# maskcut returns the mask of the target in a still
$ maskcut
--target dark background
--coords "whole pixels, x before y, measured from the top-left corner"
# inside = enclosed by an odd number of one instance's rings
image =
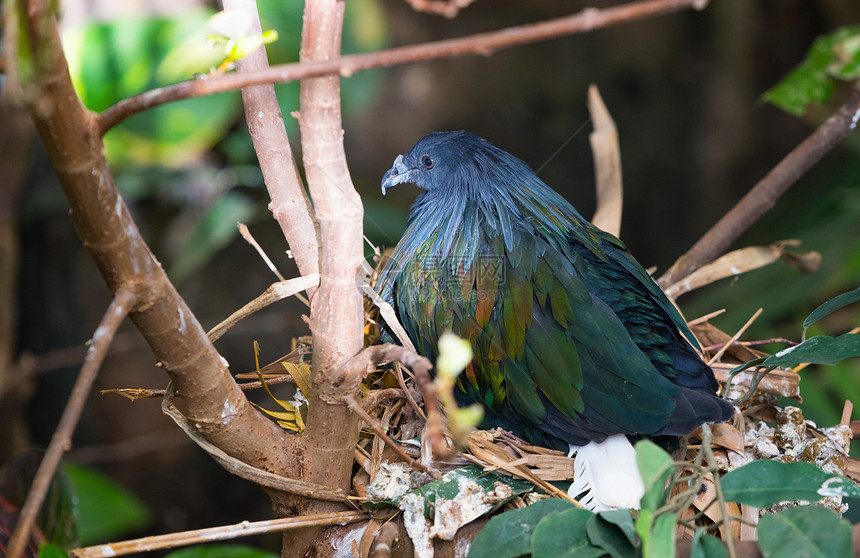
[[[585,97],[589,83],[598,85],[620,135],[625,194],[622,238],[641,263],[664,271],[772,167],[848,96],[848,86],[839,87],[828,107],[814,107],[801,119],[760,101],[760,95],[800,62],[815,38],[844,25],[860,23],[860,4],[855,0],[715,0],[705,11],[679,13],[499,52],[491,57],[467,57],[366,73],[360,87],[344,86],[346,151],[355,184],[366,205],[366,234],[376,245],[396,244],[416,189],[405,185],[382,198],[378,184],[395,157],[431,130],[467,129],[520,157],[587,216],[594,212],[594,180]],[[20,394],[21,407],[7,403],[4,421],[16,425],[0,459],[24,445],[47,446],[90,338],[110,295],[71,227],[58,183],[37,137],[22,131],[17,142],[31,147],[26,158],[0,158],[6,176],[24,175],[19,189],[0,192],[14,212],[21,257],[17,273],[18,322],[13,331],[16,364],[34,374]],[[802,317],[827,298],[856,287],[860,277],[860,139],[855,133],[804,177],[735,247],[796,237],[824,256],[820,272],[806,277],[780,263],[679,299],[688,319],[723,307],[728,311],[714,323],[732,334],[760,306],[766,311],[744,338],[799,337]],[[252,485],[230,476],[186,439],[152,400],[135,401],[96,393],[91,397],[68,459],[98,467],[143,499],[154,513],[145,535],[269,517],[268,499]],[[182,166],[116,165],[117,179],[146,238],[167,269],[193,247],[184,242],[213,199],[227,191],[242,198],[252,232],[287,277],[297,274],[278,228],[266,210],[267,196],[252,168],[255,162],[240,111],[233,107],[225,135]],[[621,2],[479,0],[453,21],[414,12],[403,2],[358,2],[359,9],[374,10],[377,28],[356,27],[357,40],[346,39],[344,52],[360,52],[360,30],[374,34],[370,41],[395,46],[458,36],[570,14],[588,6],[607,7]],[[182,279],[178,288],[207,329],[262,292],[275,279],[252,250],[233,234]],[[308,333],[299,301],[281,301],[231,330],[217,345],[236,373],[254,370],[252,341],[259,340],[266,363],[289,351],[291,338]],[[126,324],[104,366],[95,390],[119,387],[164,387],[166,381],[137,331]],[[844,399],[860,394],[857,363],[808,371],[803,374],[804,413],[826,426],[838,421]],[[291,6],[263,23],[280,30],[283,40],[269,48],[273,61],[297,39],[279,27],[278,21],[291,21],[295,32],[299,7]],[[822,330],[839,334],[860,322],[857,310],[848,309],[823,322]],[[296,109],[294,89],[279,88],[285,116]],[[11,120],[23,118],[9,111],[0,135],[16,132]],[[222,179],[227,170],[229,185],[213,194],[205,189]],[[287,115],[294,147],[299,148],[295,122]],[[258,543],[277,549],[277,536]]]

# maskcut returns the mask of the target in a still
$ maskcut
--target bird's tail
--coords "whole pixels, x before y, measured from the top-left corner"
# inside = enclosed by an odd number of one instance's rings
[[[639,509],[641,499],[644,493],[644,485],[636,463],[636,453],[631,443],[625,435],[614,435],[601,442],[591,442],[584,446],[570,446],[570,455],[576,454],[574,466],[574,480],[567,493],[573,498],[583,495],[579,499],[585,508],[594,511],[603,511],[613,509]]]

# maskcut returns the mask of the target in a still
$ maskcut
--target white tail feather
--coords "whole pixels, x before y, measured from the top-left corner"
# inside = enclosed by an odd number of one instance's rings
[[[614,435],[601,442],[591,442],[584,446],[571,446],[569,455],[576,454],[574,466],[574,480],[567,493],[574,498],[585,492],[585,494],[579,501],[588,509],[595,511],[603,511],[613,509],[639,509],[641,497],[644,493],[644,486],[636,464],[636,455],[633,447],[625,435]]]

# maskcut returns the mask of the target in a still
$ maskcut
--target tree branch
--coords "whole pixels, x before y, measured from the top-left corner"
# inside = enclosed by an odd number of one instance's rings
[[[242,88],[242,94],[246,121],[265,182],[272,200],[269,206],[285,237],[301,274],[306,276],[319,272],[318,256],[319,252],[318,227],[294,159],[273,84],[267,83]],[[239,75],[269,69],[265,47],[261,47],[235,63]],[[262,33],[255,0],[223,0],[224,10],[240,10],[248,14],[252,25],[249,34]],[[310,298],[317,291],[315,286],[307,290]]]
[[[138,301],[137,294],[130,290],[124,289],[118,291],[104,315],[93,336],[83,364],[73,387],[66,406],[46,452],[41,462],[20,514],[17,525],[9,544],[7,554],[8,558],[19,558],[26,546],[29,535],[51,483],[52,478],[66,451],[71,448],[73,434],[90,391],[116,331],[130,311]]]
[[[753,224],[756,220],[773,207],[777,200],[807,171],[855,129],[860,118],[860,82],[857,82],[848,101],[791,152],[759,182],[686,253],[677,260],[673,265],[658,281],[661,287],[666,288],[676,283],[703,265],[723,254],[735,240]]]
[[[188,306],[180,296],[147,246],[117,190],[106,160],[96,117],[82,105],[72,86],[56,23],[48,8],[48,0],[19,0],[14,6],[20,12],[14,16],[27,19],[26,33],[36,65],[24,77],[29,82],[22,84],[27,93],[23,100],[42,138],[70,205],[70,215],[78,235],[89,251],[111,291],[115,293],[129,291],[138,293],[139,301],[129,317],[144,336],[158,362],[183,395],[189,420],[199,434],[228,454],[250,464],[286,476],[297,475],[298,450],[294,452],[295,440],[259,413],[249,404],[231,376],[226,363],[217,352]]]
[[[358,71],[381,67],[388,67],[455,56],[474,55],[489,56],[501,49],[593,30],[687,9],[701,10],[707,6],[709,0],[644,0],[602,10],[588,8],[576,14],[541,22],[458,38],[396,48],[372,53],[349,55],[324,59],[303,59],[298,63],[273,66],[266,70],[239,74],[206,75],[197,79],[155,89],[121,101],[103,111],[99,117],[99,128],[102,134],[123,120],[144,110],[173,101],[212,94],[254,85],[276,82],[286,82],[334,73],[347,78]]]

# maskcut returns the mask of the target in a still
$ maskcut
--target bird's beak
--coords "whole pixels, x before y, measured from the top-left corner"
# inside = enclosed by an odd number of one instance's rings
[[[403,155],[398,155],[394,162],[392,168],[387,171],[384,176],[381,187],[384,196],[387,188],[406,182],[414,183],[418,177],[418,169],[409,169],[403,162]]]

